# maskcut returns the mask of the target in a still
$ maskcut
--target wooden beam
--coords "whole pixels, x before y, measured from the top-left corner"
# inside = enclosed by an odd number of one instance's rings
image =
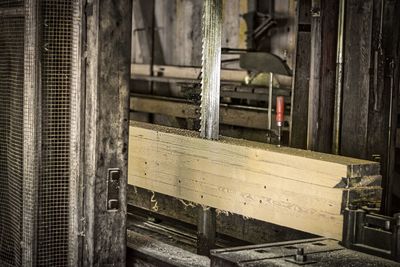
[[[253,244],[262,243],[278,242],[284,240],[294,240],[312,238],[313,235],[291,229],[286,227],[282,227],[258,220],[253,219],[249,220],[237,214],[227,214],[221,213],[217,218],[217,232],[222,234],[242,240]],[[183,202],[176,198],[159,193],[154,193],[148,190],[136,186],[128,185],[128,190],[127,194],[128,202],[128,213],[133,213],[142,212],[151,217],[162,219],[166,217],[172,218],[189,224],[196,225],[198,216],[197,207],[196,205],[185,206],[186,202]],[[158,211],[154,211],[154,202],[151,201],[157,200]]]
[[[355,0],[346,0],[346,12],[344,58],[343,97],[343,112],[341,134],[341,154],[349,156],[367,159],[379,158],[382,165],[382,171],[385,200],[383,211],[388,214],[392,214],[391,207],[391,192],[394,187],[393,183],[395,178],[394,170],[395,158],[394,144],[395,127],[389,128],[389,120],[395,126],[395,117],[390,118],[390,114],[396,114],[396,105],[391,103],[395,103],[398,96],[399,76],[398,68],[399,62],[399,52],[398,48],[399,38],[399,25],[398,21],[400,6],[397,1],[390,1],[368,0],[363,1]]]
[[[192,119],[199,119],[199,106],[185,101],[172,101],[167,98],[151,98],[136,96],[130,96],[130,109],[133,111],[149,113],[160,114],[181,118]]]
[[[199,133],[148,124],[132,123],[130,129],[129,152],[129,184],[183,199],[265,221],[319,235],[340,239],[342,232],[342,209],[350,203],[361,201],[380,202],[380,187],[379,164],[373,162],[284,147],[279,148],[275,146],[248,141],[222,137],[217,141],[204,140],[198,137]]]
[[[346,24],[345,28],[344,63],[345,70],[343,84],[343,112],[341,136],[341,153],[344,155],[362,158],[371,158],[367,151],[368,141],[368,119],[370,96],[370,74],[372,62],[371,58],[373,10],[373,0],[360,1],[356,0],[348,0],[346,3]]]
[[[297,31],[295,59],[292,91],[291,119],[290,126],[291,127],[290,134],[290,146],[297,148],[306,149],[307,145],[307,138],[308,98],[310,74],[310,61],[311,41],[310,37],[311,19],[310,21],[311,0],[304,0],[300,1],[297,1],[297,8],[296,27]]]
[[[335,91],[336,63],[337,33],[338,21],[339,1],[319,0],[312,0],[312,7],[311,32],[311,48],[310,75],[308,109],[308,122],[307,149],[327,153],[331,152],[332,146],[333,123],[334,113]]]
[[[192,119],[200,119],[200,109],[199,105],[183,101],[171,101],[171,99],[165,98],[148,98],[144,97],[134,96],[130,98],[130,107],[132,111],[145,112],[147,113],[160,114],[181,118]],[[222,124],[259,129],[266,130],[268,123],[267,109],[253,108],[245,108],[233,107],[222,104],[220,106],[220,123]],[[275,125],[275,116],[272,116],[273,121],[273,125]],[[290,116],[286,116],[285,119],[290,121]],[[286,126],[283,130],[287,130]]]
[[[85,255],[82,259],[82,266],[126,266],[126,208],[127,166],[129,118],[129,95],[132,13],[132,1],[128,0],[116,1],[98,0],[100,1],[88,1],[86,8],[92,11],[87,14],[83,30],[87,37],[85,48],[87,53],[84,77],[84,86],[85,103],[83,111],[85,133],[82,137],[85,146],[82,150],[82,172],[77,171],[82,178],[82,184],[75,185],[82,190],[84,208],[80,212],[84,213],[79,219],[83,231],[79,239],[82,245],[81,252]],[[111,179],[111,170],[115,172],[117,168],[121,175],[114,175]],[[110,199],[117,200],[117,205],[112,205]],[[78,150],[80,147],[71,147],[72,151]],[[110,181],[114,181],[111,187]]]
[[[174,78],[189,79],[199,79],[201,70],[201,67],[186,67],[182,66],[162,65],[153,65],[153,72],[155,76]],[[221,69],[221,80],[228,81],[238,81],[242,82],[247,75],[247,71],[245,70],[225,69]],[[140,76],[150,76],[150,66],[146,64],[131,64],[131,77]]]

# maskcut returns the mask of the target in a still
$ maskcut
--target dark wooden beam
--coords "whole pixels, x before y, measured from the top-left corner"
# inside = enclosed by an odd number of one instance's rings
[[[307,148],[316,151],[330,153],[332,148],[333,117],[335,98],[336,57],[339,1],[319,0],[313,0],[311,10],[311,51],[310,74],[308,112]]]
[[[290,146],[305,149],[307,146],[307,127],[308,105],[309,80],[310,78],[310,63],[311,41],[310,37],[311,21],[311,17],[310,13],[311,9],[311,0],[301,0],[297,2],[297,14],[296,23],[297,29],[296,48],[294,69],[293,86],[291,113],[290,134]]]
[[[370,86],[370,69],[372,62],[371,58],[373,17],[373,0],[348,0],[346,7],[346,17],[344,55],[343,100],[343,110],[341,138],[341,154],[354,157],[369,158],[372,156],[367,154],[368,133],[368,121]]]
[[[392,214],[400,211],[400,205],[395,196],[399,197],[400,173],[399,169],[396,170],[396,166],[400,161],[400,154],[396,152],[396,147],[400,147],[400,131],[398,123],[399,114],[400,110],[398,105],[399,101],[400,73],[400,12],[400,2],[395,0],[387,0],[385,3],[382,24],[383,28],[382,41],[382,47],[384,51],[385,64],[384,67],[384,89],[383,98],[387,95],[388,105],[384,105],[386,109],[381,110],[383,113],[387,112],[388,121],[387,136],[388,144],[385,162],[387,162],[384,183],[384,212],[387,214]],[[385,130],[386,128],[381,129]]]
[[[84,171],[85,219],[83,262],[82,266],[125,266],[126,254],[126,197],[128,145],[129,97],[131,32],[132,23],[131,18],[132,12],[130,0],[90,0],[87,4],[87,11],[86,76],[85,139]],[[120,169],[119,179],[116,174],[110,178],[110,170]],[[111,205],[110,199],[118,199],[118,205]],[[116,187],[108,186],[112,181]],[[114,196],[110,196],[110,192],[114,192]]]
[[[153,18],[154,14],[153,13],[155,8],[156,2],[155,0],[138,0],[136,1],[132,1],[133,7],[133,15],[135,24],[138,28],[134,29],[134,35],[133,37],[138,39],[140,47],[142,54],[143,63],[147,64],[164,64],[164,56],[161,44],[160,36],[157,29],[154,29],[158,26],[154,23],[156,22]]]
[[[399,13],[399,4],[392,0],[383,1],[377,0],[347,0],[346,15],[344,65],[343,110],[341,138],[341,154],[349,156],[367,159],[374,159],[380,161],[383,179],[384,195],[382,209],[387,214],[391,214],[392,194],[394,180],[395,150],[395,125],[397,109],[396,104],[398,95],[399,73],[399,53],[398,49],[399,39],[398,21]]]

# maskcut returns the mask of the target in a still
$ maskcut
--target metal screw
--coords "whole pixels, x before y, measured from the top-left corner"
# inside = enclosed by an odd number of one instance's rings
[[[303,262],[307,261],[307,256],[308,255],[304,254],[304,248],[297,248],[297,249],[295,257],[295,261],[299,262]]]

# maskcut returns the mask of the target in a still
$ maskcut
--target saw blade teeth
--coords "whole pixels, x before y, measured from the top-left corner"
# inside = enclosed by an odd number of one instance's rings
[[[206,138],[217,139],[219,130],[219,100],[221,53],[222,14],[222,0],[205,0],[203,5],[202,24],[202,57],[201,80],[201,94],[200,117],[200,128],[201,136]]]
[[[202,31],[202,42],[201,67],[201,72],[200,76],[201,80],[200,83],[201,87],[200,98],[200,119],[199,117],[200,123],[200,127],[199,131],[202,132],[203,130],[203,126],[204,122],[203,118],[204,110],[203,112],[204,90],[204,75],[205,55],[205,41],[206,43],[205,36],[205,31],[206,15],[206,11],[207,5],[209,1],[207,0],[203,2],[202,19],[202,23],[201,27]]]

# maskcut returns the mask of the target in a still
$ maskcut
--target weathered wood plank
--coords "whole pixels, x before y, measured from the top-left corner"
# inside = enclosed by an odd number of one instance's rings
[[[130,36],[132,24],[131,18],[132,12],[131,1],[127,0],[120,1],[98,0],[88,2],[86,8],[91,11],[86,18],[86,25],[87,42],[85,47],[87,52],[85,74],[85,117],[84,154],[82,158],[84,167],[82,177],[84,177],[82,187],[84,198],[84,220],[80,222],[85,225],[82,235],[82,252],[84,256],[82,266],[126,266],[126,202],[128,141],[129,119],[128,107],[129,103],[129,77],[131,40]],[[119,179],[118,209],[109,210],[108,193],[108,173],[110,168],[118,168],[121,172]]]
[[[337,238],[341,237],[342,218],[341,211],[348,201],[344,191],[365,189],[380,192],[380,187],[375,186],[367,187],[380,181],[376,176],[379,172],[379,165],[372,162],[288,148],[279,148],[275,146],[221,137],[221,141],[211,141],[198,138],[197,133],[164,127],[139,124],[131,124],[130,133],[129,166],[129,183],[147,189],[258,219],[312,233]],[[346,190],[342,180],[343,176],[353,181]],[[374,176],[367,181],[366,176]]]
[[[179,101],[173,102],[167,99],[157,98],[150,98],[134,96],[130,98],[130,108],[134,111],[166,115],[180,118],[193,119],[199,119],[200,110],[200,106],[195,104],[183,101]],[[220,108],[220,123],[223,124],[236,126],[267,130],[268,121],[267,110],[238,108],[221,105]],[[275,120],[275,116],[272,116],[273,125],[276,125]],[[285,120],[290,120],[290,116],[286,116]],[[288,130],[285,126],[283,130]]]
[[[333,122],[333,117],[335,93],[336,54],[337,40],[337,34],[339,2],[335,1],[321,0],[323,1],[312,1],[311,38],[310,82],[309,87],[307,149],[327,153],[331,152],[332,144]]]
[[[217,232],[254,244],[263,243],[310,238],[315,237],[307,233],[284,227],[258,220],[246,218],[237,214],[221,212],[217,214]],[[161,214],[161,219],[165,216],[185,222],[189,224],[196,225],[198,216],[197,205],[194,204],[187,206],[189,203],[173,197],[159,193],[154,193],[148,190],[136,186],[128,185],[127,200],[128,198],[128,213],[135,210],[134,206],[152,213],[156,219]],[[152,199],[157,201],[158,210],[154,211],[155,202],[152,202]]]
[[[365,158],[370,158],[367,152],[368,136],[368,113],[370,94],[370,78],[372,35],[373,1],[369,0],[365,1],[350,0],[346,2],[346,16],[344,57],[344,68],[345,68],[343,84],[343,112],[341,136],[341,153],[344,155]]]
[[[190,67],[167,65],[153,65],[153,72],[156,76],[174,78],[198,79],[200,78],[201,67]],[[247,71],[243,70],[233,69],[221,69],[221,80],[238,81],[242,82],[247,75]],[[144,76],[150,76],[150,66],[146,64],[131,64],[131,77],[135,78],[135,75]]]
[[[298,1],[297,4],[296,31],[297,29],[296,47],[294,63],[294,74],[292,90],[293,91],[292,96],[290,131],[290,146],[297,148],[305,149],[307,147],[307,143],[308,97],[310,73],[310,54],[311,50],[310,23],[311,0],[306,0],[304,1]]]

